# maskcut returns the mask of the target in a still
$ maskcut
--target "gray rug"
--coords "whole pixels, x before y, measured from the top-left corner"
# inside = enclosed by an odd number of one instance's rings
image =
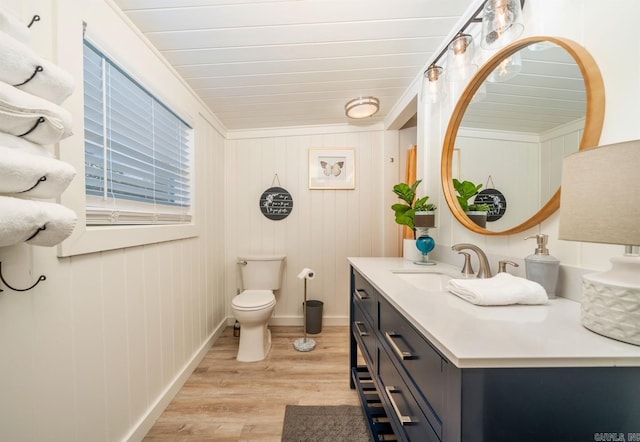
[[[308,406],[286,405],[282,437],[282,442],[370,442],[370,437],[361,406]]]

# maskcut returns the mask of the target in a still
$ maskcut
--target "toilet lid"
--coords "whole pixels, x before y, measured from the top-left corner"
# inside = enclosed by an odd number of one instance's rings
[[[275,297],[272,291],[268,290],[246,290],[233,298],[232,303],[234,307],[241,309],[258,309],[269,305],[275,302]]]

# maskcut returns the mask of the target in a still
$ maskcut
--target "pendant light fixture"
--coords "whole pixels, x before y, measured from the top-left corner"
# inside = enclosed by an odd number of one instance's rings
[[[482,17],[482,28],[481,47],[485,49],[498,49],[516,40],[522,34],[524,27],[520,0],[487,0],[484,6]]]
[[[446,95],[446,86],[444,82],[441,78],[443,72],[443,68],[434,64],[432,64],[424,73],[424,77],[422,83],[422,101],[429,103],[436,103],[442,100]]]
[[[447,50],[447,66],[446,75],[448,80],[453,81],[464,80],[471,77],[476,71],[478,67],[474,60],[475,54],[475,48],[472,36],[468,34],[459,33],[450,43]]]
[[[377,98],[369,96],[370,97],[360,97],[352,100],[348,102],[345,106],[345,115],[350,118],[356,119],[360,119],[369,117],[375,114],[379,109],[379,101]]]

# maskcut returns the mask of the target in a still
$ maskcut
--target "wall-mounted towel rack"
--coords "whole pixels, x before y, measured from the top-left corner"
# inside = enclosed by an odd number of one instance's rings
[[[40,16],[36,14],[36,15],[33,16],[30,22],[27,26],[29,29],[33,24],[34,23],[40,21]]]
[[[0,279],[5,286],[14,291],[22,292],[30,290],[37,286],[39,283],[46,280],[46,276],[44,275],[40,275],[35,283],[29,287],[22,289],[12,287],[9,283],[7,283],[2,274],[2,262],[0,262]],[[2,288],[0,288],[0,292],[3,292]]]
[[[12,85],[15,87],[23,86],[33,79],[36,75],[44,70],[43,66],[37,65],[32,75],[27,79],[21,83]]]

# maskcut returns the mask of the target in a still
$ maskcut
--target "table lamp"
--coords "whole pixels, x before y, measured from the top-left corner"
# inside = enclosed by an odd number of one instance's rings
[[[583,275],[583,297],[581,307],[581,319],[583,326],[599,334],[624,342],[640,345],[640,139],[583,150],[565,157],[563,162],[560,213],[559,238],[565,240],[625,245],[624,255],[611,258],[612,269],[601,273]]]

